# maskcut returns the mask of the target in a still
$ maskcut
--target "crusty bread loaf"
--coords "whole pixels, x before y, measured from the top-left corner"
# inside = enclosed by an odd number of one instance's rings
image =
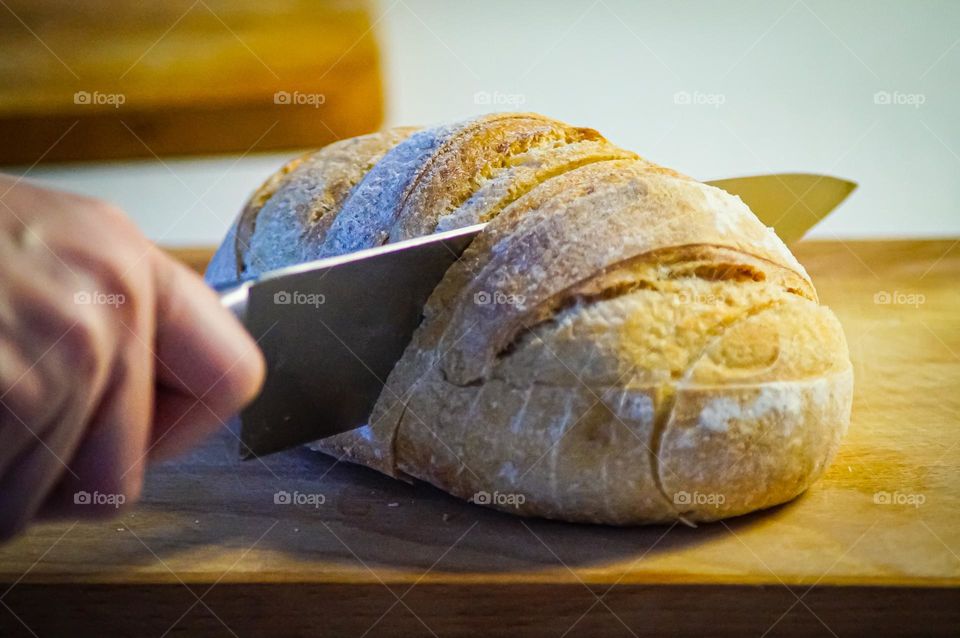
[[[316,448],[396,477],[422,479],[455,495],[516,513],[575,521],[621,524],[715,520],[786,502],[804,491],[830,464],[849,421],[853,375],[839,321],[819,302],[807,273],[778,238],[736,197],[644,160],[607,142],[594,130],[569,126],[534,114],[502,114],[424,130],[397,129],[340,142],[288,164],[254,195],[207,271],[211,282],[231,280],[296,262],[490,220],[490,224],[446,275],[428,302],[423,323],[390,376],[368,426],[318,442]]]

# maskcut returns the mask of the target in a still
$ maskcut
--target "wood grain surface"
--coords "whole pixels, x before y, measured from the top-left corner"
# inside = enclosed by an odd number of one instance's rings
[[[40,161],[103,159],[313,147],[376,129],[382,120],[383,100],[377,46],[368,4],[362,0],[167,0],[158,3],[133,0],[6,0],[0,8],[0,140],[0,165]]]
[[[237,461],[235,435],[226,430],[191,456],[152,468],[143,503],[112,521],[45,524],[0,549],[1,635],[124,635],[316,635],[535,636],[724,635],[958,635],[960,617],[960,243],[954,241],[901,241],[897,242],[803,242],[795,250],[815,280],[822,300],[836,311],[847,333],[857,376],[852,425],[838,457],[824,478],[799,500],[772,510],[695,529],[684,527],[611,528],[522,519],[464,503],[424,484],[410,485],[303,450],[245,462]],[[276,504],[280,492],[316,495],[316,505]],[[201,268],[209,250],[176,253]]]

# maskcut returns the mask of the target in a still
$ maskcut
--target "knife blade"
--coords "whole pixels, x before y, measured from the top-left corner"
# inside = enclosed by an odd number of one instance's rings
[[[217,287],[223,304],[234,312],[257,341],[267,362],[267,375],[259,396],[241,412],[240,452],[243,458],[266,455],[359,427],[365,424],[392,368],[403,353],[421,319],[422,310],[432,290],[485,224],[481,224],[272,271],[252,281]]]
[[[741,198],[764,224],[773,228],[783,241],[789,245],[800,239],[815,225],[849,196],[858,185],[854,182],[829,176],[799,173],[786,173],[723,179],[706,182]]]
[[[253,280],[218,286],[222,303],[234,312],[258,342],[267,362],[267,376],[260,394],[241,414],[241,457],[250,458],[288,449],[365,425],[395,363],[399,360],[421,320],[424,303],[447,271],[486,224],[477,225],[275,270]],[[709,183],[741,197],[761,220],[794,241],[838,205],[857,185],[828,175],[781,174],[719,180]]]

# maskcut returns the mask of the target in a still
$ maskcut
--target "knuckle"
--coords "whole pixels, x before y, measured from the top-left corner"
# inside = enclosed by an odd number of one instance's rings
[[[20,346],[5,339],[0,339],[0,422],[2,424],[3,408],[7,408],[15,414],[20,414],[30,407],[38,405],[44,400],[45,389],[42,375],[36,364],[32,362]]]
[[[92,214],[108,222],[114,227],[123,229],[133,225],[120,207],[108,201],[95,198],[85,198],[86,207],[90,210]]]
[[[118,272],[129,270],[139,261],[149,243],[131,219],[119,207],[106,201],[90,199],[85,206],[86,214],[86,227],[91,233],[96,234],[109,250],[98,251],[97,255]]]
[[[64,346],[62,350],[70,370],[75,374],[88,375],[95,373],[103,363],[106,353],[106,341],[104,319],[99,311],[88,307],[79,309],[73,317],[74,321],[62,338]]]
[[[120,256],[124,257],[126,261],[141,257],[145,246],[148,243],[134,222],[120,209],[111,204],[101,203],[97,210],[99,215],[101,224],[104,228],[104,232],[114,239],[115,248]]]
[[[0,375],[0,422],[1,426],[3,422],[3,412],[8,410],[18,418],[30,421],[35,419],[37,415],[46,413],[42,406],[48,406],[59,403],[59,393],[52,392],[46,387],[42,373],[35,368],[26,370],[18,375]]]
[[[82,302],[98,311],[101,316],[99,320],[101,324],[110,318],[120,318],[128,321],[141,316],[145,309],[146,296],[150,289],[141,268],[137,268],[137,257],[130,255],[123,256],[124,248],[114,251],[111,246],[110,253],[93,257],[84,267],[89,276],[86,281],[78,283],[76,295],[82,296]]]

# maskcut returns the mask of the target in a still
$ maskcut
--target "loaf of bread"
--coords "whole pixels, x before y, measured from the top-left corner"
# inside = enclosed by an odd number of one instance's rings
[[[609,143],[599,133],[533,114],[486,115],[452,125],[423,129],[401,128],[338,142],[288,163],[253,195],[209,267],[208,280],[221,283],[291,264],[481,222],[490,222],[434,291],[415,336],[391,374],[367,426],[316,443],[317,449],[401,479],[426,481],[458,497],[515,513],[574,521],[626,525],[677,521],[711,521],[783,503],[804,492],[827,468],[849,423],[853,373],[838,319],[819,302],[808,274],[770,228],[765,227],[739,198],[652,163]]]

